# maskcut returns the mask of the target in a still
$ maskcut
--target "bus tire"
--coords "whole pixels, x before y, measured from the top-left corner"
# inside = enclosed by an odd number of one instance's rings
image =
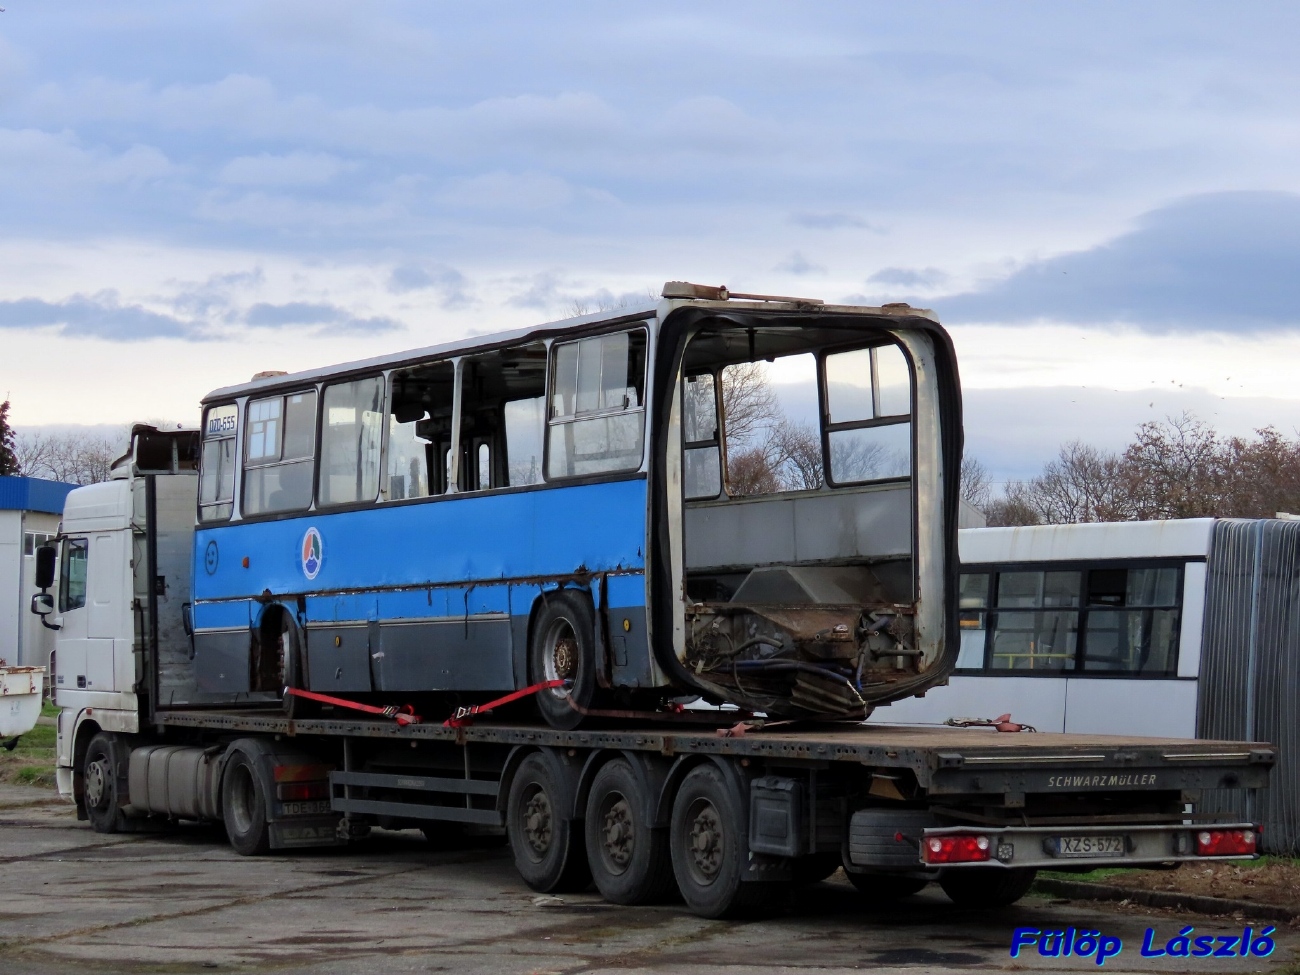
[[[853,886],[869,901],[877,903],[887,903],[919,893],[930,882],[925,878],[919,878],[902,874],[895,874],[884,872],[845,872]]]
[[[969,867],[942,871],[938,881],[945,894],[956,904],[966,907],[994,908],[1007,906],[1017,901],[1026,894],[1032,885],[1037,871],[1031,868]]]
[[[582,708],[591,707],[597,695],[594,625],[594,613],[587,598],[570,589],[546,593],[534,624],[529,650],[529,669],[534,683],[556,678],[571,681],[569,687],[543,690],[535,695],[540,714],[550,726],[562,730],[574,730],[582,721],[585,715],[570,705],[570,701]]]
[[[99,731],[90,741],[83,759],[83,801],[88,820],[95,831],[102,833],[116,833],[127,828],[126,817],[122,810],[121,785],[125,781],[130,753],[116,734]]]
[[[506,830],[516,867],[521,877],[530,888],[543,893],[585,890],[591,879],[580,832],[581,826],[562,816],[562,811],[573,799],[561,794],[561,780],[543,754],[535,752],[524,758],[512,780],[508,796]]]
[[[647,818],[655,797],[645,795],[641,782],[625,759],[610,760],[597,771],[590,788],[584,821],[587,858],[595,884],[605,899],[614,904],[633,905],[652,903],[665,899],[672,892],[674,881],[672,863],[669,853],[667,830],[653,827]]]
[[[742,831],[744,819],[744,800],[717,766],[709,761],[691,770],[683,779],[674,798],[670,835],[671,861],[678,888],[688,908],[698,916],[714,919],[758,916],[773,913],[783,905],[790,884],[775,882],[742,882],[742,875],[746,867],[746,843]]]
[[[270,827],[268,821],[269,799],[253,758],[241,749],[232,752],[224,770],[221,789],[223,822],[232,848],[242,855],[249,856],[263,855],[270,850]]]

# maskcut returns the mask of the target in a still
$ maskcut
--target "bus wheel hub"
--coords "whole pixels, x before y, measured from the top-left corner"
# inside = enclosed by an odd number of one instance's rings
[[[553,653],[555,670],[558,678],[563,679],[571,679],[576,668],[577,652],[576,642],[573,638],[565,637],[556,641]]]

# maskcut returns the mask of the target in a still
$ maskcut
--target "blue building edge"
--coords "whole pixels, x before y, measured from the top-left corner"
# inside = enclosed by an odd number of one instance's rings
[[[79,485],[40,478],[13,476],[0,476],[0,510],[17,510],[41,512],[61,515],[67,495]]]

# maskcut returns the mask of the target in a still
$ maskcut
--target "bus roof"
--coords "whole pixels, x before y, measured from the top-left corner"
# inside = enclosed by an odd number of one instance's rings
[[[657,303],[569,318],[513,330],[481,335],[472,335],[455,341],[286,374],[274,374],[213,390],[202,399],[203,404],[257,392],[314,382],[334,376],[378,370],[500,346],[527,339],[605,323],[633,322],[659,315],[665,318],[670,311],[687,305],[709,307],[735,312],[744,310],[769,312],[804,310],[813,299],[762,299],[758,296],[751,296],[758,300],[669,298]],[[900,303],[878,307],[868,306],[830,305],[815,301],[818,312],[872,315],[888,318],[923,318],[937,323],[937,319],[931,311]]]
[[[958,532],[959,559],[965,565],[1000,563],[1063,562],[1078,560],[1157,558],[1166,557],[1207,557],[1215,518],[1197,518],[1159,521],[1096,523],[966,529]]]

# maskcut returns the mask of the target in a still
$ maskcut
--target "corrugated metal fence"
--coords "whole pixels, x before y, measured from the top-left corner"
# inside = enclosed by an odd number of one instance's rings
[[[1207,564],[1207,588],[1200,670],[1197,732],[1198,738],[1267,741],[1277,748],[1278,762],[1270,777],[1270,786],[1253,794],[1216,789],[1205,794],[1201,808],[1263,823],[1265,851],[1290,856],[1300,855],[1300,725],[1300,521],[1221,520],[1214,527]]]

